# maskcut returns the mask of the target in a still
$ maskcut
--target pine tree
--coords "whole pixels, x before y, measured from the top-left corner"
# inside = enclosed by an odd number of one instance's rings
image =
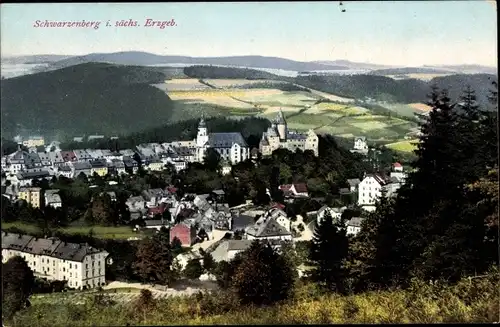
[[[28,299],[32,292],[34,285],[34,276],[26,261],[19,256],[12,257],[4,264],[2,264],[2,317],[8,319],[9,319],[18,311],[25,307],[29,303]]]
[[[231,285],[236,291],[242,303],[251,303],[259,305],[264,304],[270,304],[287,299],[292,294],[294,287],[294,272],[292,267],[288,260],[273,250],[269,245],[265,245],[258,241],[256,241],[236,260],[241,262],[237,266],[231,279]]]
[[[344,280],[346,276],[346,272],[344,266],[344,261],[347,257],[348,253],[348,241],[346,233],[346,225],[341,219],[334,222],[329,212],[326,211],[324,217],[316,227],[314,231],[310,259],[316,264],[316,268],[313,273],[313,279],[328,291],[344,293]]]

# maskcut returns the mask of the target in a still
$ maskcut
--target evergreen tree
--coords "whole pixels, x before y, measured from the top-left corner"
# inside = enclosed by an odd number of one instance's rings
[[[265,304],[270,304],[287,299],[292,294],[294,287],[294,272],[290,263],[282,256],[277,253],[268,245],[255,241],[247,250],[242,253],[241,262],[237,267],[234,274],[231,279],[231,285],[236,291],[242,303]]]
[[[16,312],[29,305],[28,299],[32,292],[35,281],[33,273],[24,259],[19,256],[16,256],[9,259],[6,263],[2,264],[2,317],[9,320]]]
[[[348,253],[348,239],[346,233],[346,227],[345,222],[341,219],[334,221],[329,212],[326,211],[324,217],[315,228],[311,250],[311,260],[316,264],[316,268],[313,274],[313,279],[327,290],[330,291],[344,292],[344,280],[346,276],[344,261],[347,257]]]
[[[201,276],[203,272],[203,268],[201,264],[199,259],[193,259],[189,261],[188,262],[183,272],[185,277],[189,279],[197,279]]]

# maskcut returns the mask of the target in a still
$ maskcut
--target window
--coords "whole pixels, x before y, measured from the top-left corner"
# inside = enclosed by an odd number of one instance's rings
[[[65,268],[63,266],[63,272],[65,272]]]
[[[86,269],[88,269],[88,264],[86,264]]]
[[[88,276],[89,272],[87,270],[86,272],[86,276],[88,279]]]
[[[53,266],[55,266],[55,260],[53,260]]]
[[[72,268],[72,264],[70,262],[69,267],[70,270]]]

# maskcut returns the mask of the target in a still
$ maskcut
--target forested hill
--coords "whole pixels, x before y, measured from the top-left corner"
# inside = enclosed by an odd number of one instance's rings
[[[441,89],[448,89],[451,100],[456,101],[462,93],[466,86],[470,85],[472,89],[476,91],[479,104],[485,109],[494,110],[491,104],[488,100],[489,93],[492,88],[492,82],[498,80],[497,76],[488,74],[458,74],[432,78],[429,82],[415,79],[409,79],[395,80],[389,77],[373,75],[348,75],[312,76],[299,76],[295,78],[295,83],[304,86],[321,91],[345,97],[361,99],[366,98],[371,98],[382,101],[406,103],[421,102],[427,101],[427,95],[430,93],[432,85],[436,85]]]
[[[268,72],[255,69],[246,68],[228,67],[215,66],[205,65],[197,65],[197,66],[184,67],[184,74],[189,77],[196,78],[226,79],[237,79],[260,80],[264,79],[271,80],[293,80],[293,78],[289,78],[276,75]]]
[[[141,130],[167,122],[175,105],[166,94],[149,84],[162,82],[166,79],[163,73],[147,67],[121,66],[99,63],[87,63],[49,72],[41,73],[3,80],[1,86],[2,134],[11,135],[22,129],[27,130],[38,130],[45,134],[56,130],[62,134],[77,134],[102,133],[109,134],[135,130]]]

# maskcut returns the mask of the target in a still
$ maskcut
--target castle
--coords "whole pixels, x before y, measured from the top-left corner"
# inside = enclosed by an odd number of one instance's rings
[[[259,150],[263,156],[271,155],[273,151],[279,148],[283,148],[295,152],[295,150],[299,149],[303,151],[308,150],[312,150],[315,156],[318,156],[318,137],[315,132],[311,129],[306,133],[301,133],[289,131],[281,109],[280,110],[276,118],[272,123],[271,127],[268,128],[267,132],[263,133],[259,146]]]

